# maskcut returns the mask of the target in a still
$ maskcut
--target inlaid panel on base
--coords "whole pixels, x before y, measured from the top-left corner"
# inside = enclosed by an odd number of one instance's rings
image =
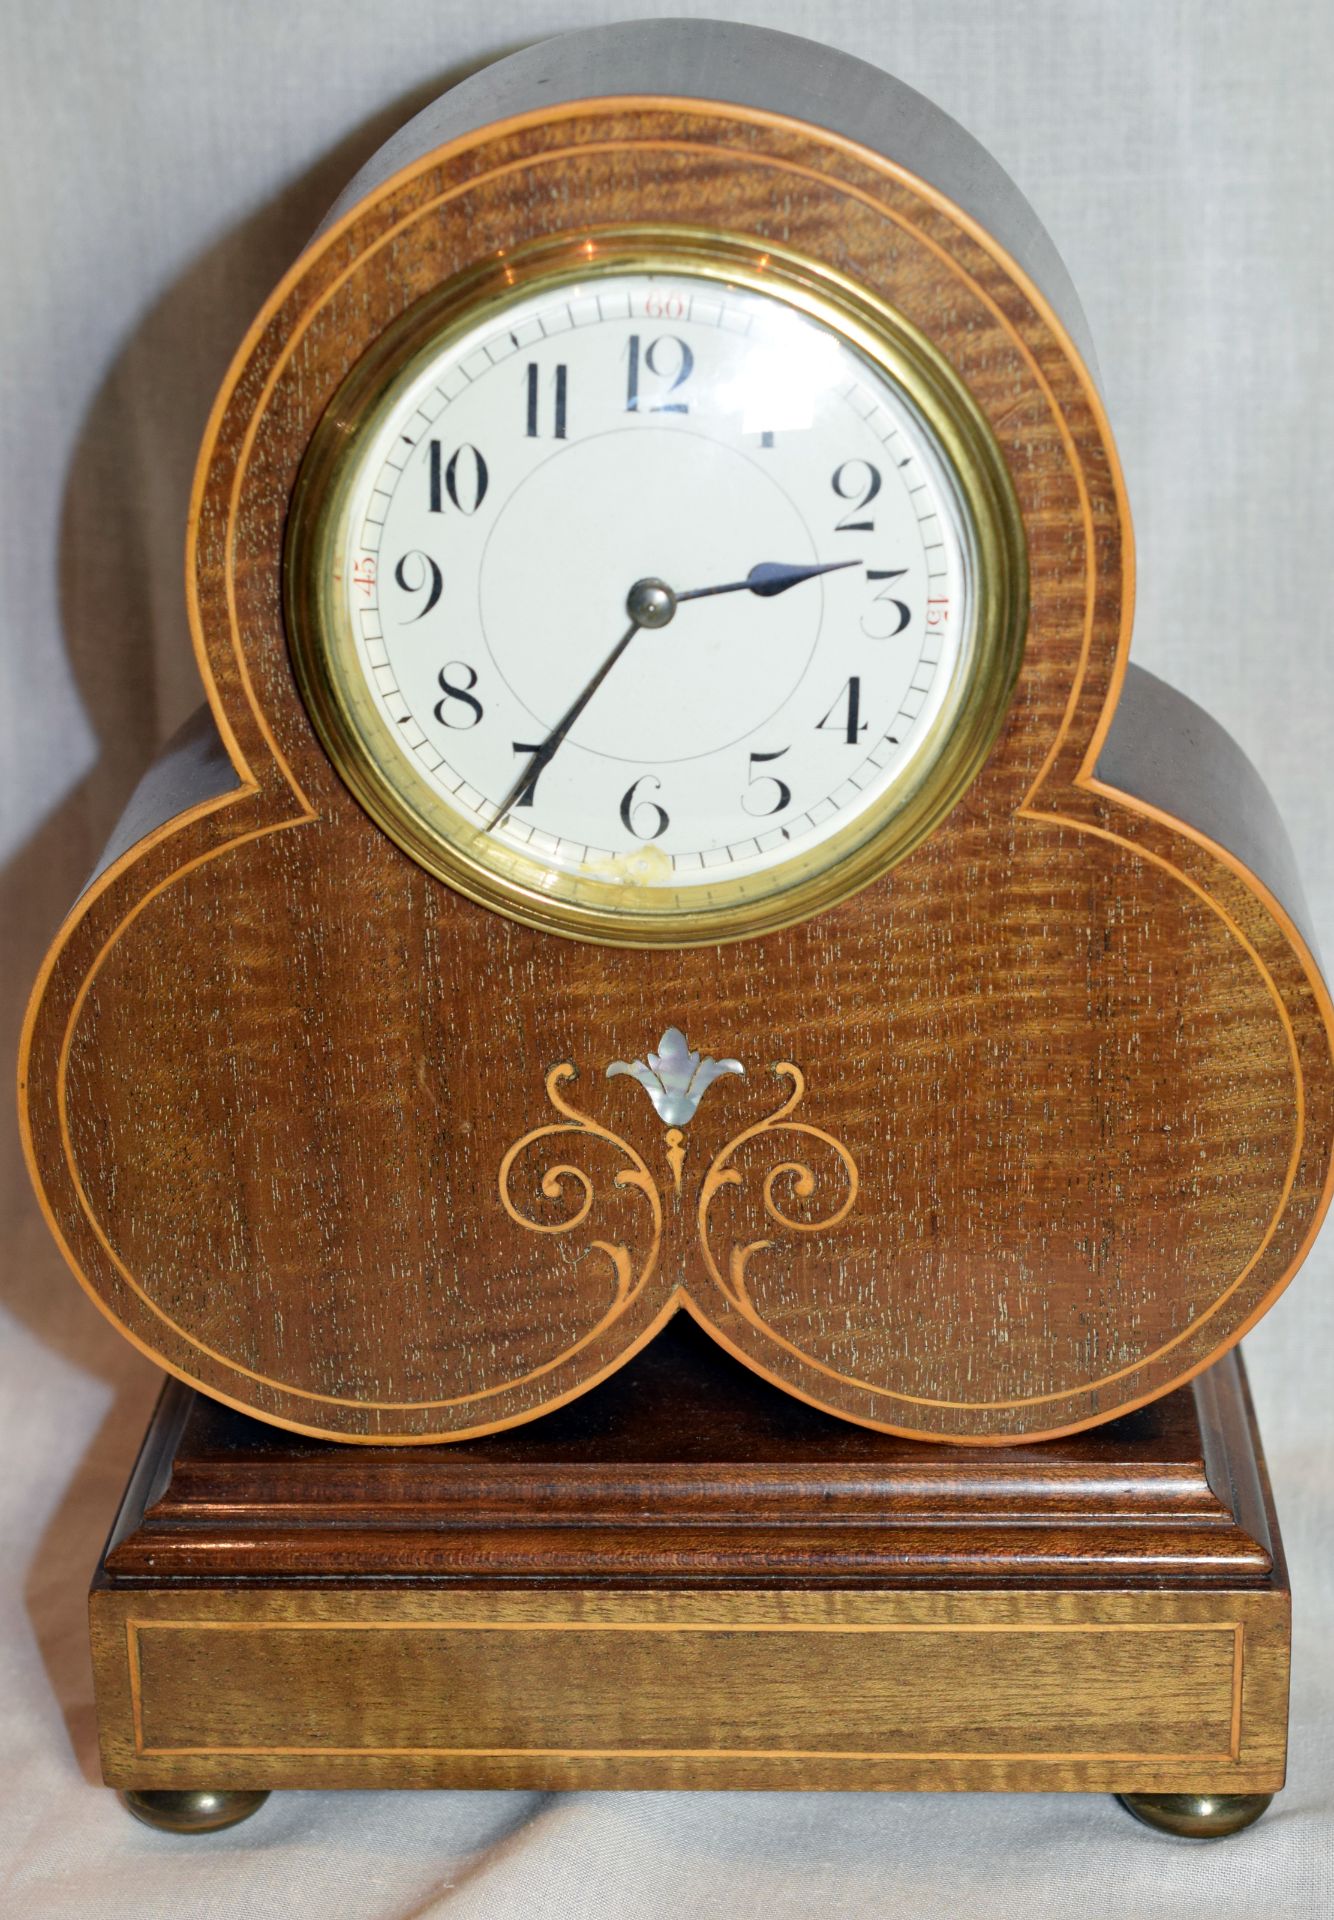
[[[939,1450],[839,1424],[753,1380],[683,1324],[592,1394],[537,1426],[450,1448],[354,1452],[292,1438],[169,1387],[91,1597],[99,1715],[107,1780],[120,1787],[444,1786],[1070,1789],[1231,1795],[1274,1791],[1283,1780],[1289,1635],[1286,1580],[1237,1360],[1140,1413],[1069,1441],[1003,1450]]]

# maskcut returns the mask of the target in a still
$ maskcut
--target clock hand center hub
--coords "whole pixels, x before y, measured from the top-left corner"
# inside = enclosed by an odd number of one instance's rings
[[[488,737],[508,750],[513,740],[544,741],[625,627],[642,623],[629,595],[648,598],[647,583],[668,587],[680,608],[662,627],[646,623],[577,723],[572,748],[627,767],[611,808],[612,836],[622,834],[618,804],[631,779],[648,768],[711,756],[746,737],[795,694],[820,645],[822,600],[815,584],[769,599],[742,590],[687,606],[682,592],[743,577],[756,555],[816,563],[818,542],[793,496],[802,474],[781,479],[742,449],[676,424],[663,429],[641,423],[577,438],[537,463],[502,502],[496,477],[496,518],[488,523],[492,491],[472,518],[454,510],[441,472],[447,536],[479,547],[477,601],[483,659],[457,658],[492,681],[507,713]],[[480,752],[487,721],[466,729],[436,727],[437,674],[455,652],[434,659],[418,648],[431,735],[452,749]],[[520,757],[495,755],[500,767],[472,786],[496,785],[498,799],[517,776]],[[403,627],[405,643],[450,629],[440,616],[443,601],[418,624]],[[559,780],[548,780],[521,824],[546,820]],[[404,538],[406,548],[434,551],[431,525]],[[823,467],[806,491],[837,501]],[[685,692],[679,647],[688,646],[695,687]],[[411,602],[391,578],[395,605],[410,613],[430,592]],[[471,719],[472,710],[450,701],[447,720]],[[608,838],[589,819],[586,841],[602,847]],[[534,582],[540,582],[540,612],[535,619]]]
[[[641,628],[658,629],[667,626],[673,619],[677,606],[677,596],[663,580],[653,577],[645,577],[634,583],[627,596],[626,609],[629,616]]]

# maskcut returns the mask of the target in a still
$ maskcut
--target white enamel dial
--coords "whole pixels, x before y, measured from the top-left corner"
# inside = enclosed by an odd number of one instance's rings
[[[976,560],[971,523],[956,476],[922,411],[886,366],[788,295],[688,268],[667,272],[614,267],[530,285],[428,343],[399,370],[344,456],[339,511],[327,554],[319,645],[342,664],[343,703],[391,786],[472,862],[516,875],[530,893],[617,889],[660,912],[705,913],[722,885],[753,899],[773,876],[804,871],[825,844],[892,808],[947,733],[973,647]]]

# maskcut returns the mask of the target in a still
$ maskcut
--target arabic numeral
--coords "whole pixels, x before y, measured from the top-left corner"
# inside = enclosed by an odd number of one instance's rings
[[[779,813],[790,804],[792,796],[790,786],[775,775],[756,774],[755,767],[775,761],[789,752],[790,747],[771,752],[761,753],[752,752],[749,756],[748,789],[741,799],[742,809],[753,817],[766,817]],[[776,788],[776,794],[770,805],[751,804],[751,800],[760,798],[754,791],[756,787],[766,785]]]
[[[561,363],[555,369],[553,379],[553,418],[552,437],[561,440],[566,439],[568,376],[567,364]],[[529,362],[526,371],[526,435],[533,438],[540,437],[540,372],[537,363]]]
[[[886,613],[869,622],[866,612],[862,615],[860,624],[863,632],[870,639],[879,641],[895,638],[907,628],[911,619],[911,610],[904,601],[893,596],[888,587],[882,587],[874,597],[875,605],[884,607]],[[891,582],[904,576],[909,569],[876,570],[868,567],[865,574],[869,582]],[[886,616],[894,623],[885,625]]]
[[[424,603],[401,624],[408,624],[420,620],[430,613],[441,597],[443,582],[442,570],[432,557],[420,550],[411,550],[399,560],[394,570],[394,580],[402,591],[412,596],[426,592],[427,596]]]
[[[638,789],[647,782],[659,790],[662,784],[656,776],[642,775],[634,782],[622,797],[619,810],[622,823],[628,832],[643,841],[651,841],[660,837],[670,825],[669,815],[661,805],[647,797],[637,798]],[[646,815],[651,817],[654,824],[643,825]]]
[[[446,664],[438,673],[438,682],[445,697],[435,705],[434,714],[439,723],[454,730],[470,729],[482,721],[484,708],[471,690],[477,686],[478,674],[474,668],[466,663],[455,661]],[[453,683],[449,677],[451,673],[469,676],[462,687]],[[462,710],[456,713],[456,707]]]
[[[853,513],[862,512],[881,491],[882,479],[879,470],[868,461],[858,458],[844,462],[836,468],[831,478],[831,486],[838,499],[852,503]],[[874,518],[856,519],[849,513],[835,523],[835,531],[874,531]]]
[[[689,378],[694,368],[694,355],[689,345],[677,336],[662,336],[651,341],[641,354],[641,335],[632,334],[628,344],[628,369],[626,411],[637,412],[641,407],[640,383],[641,367],[656,379],[671,379],[666,394],[675,393]],[[689,410],[688,402],[664,398],[650,403],[647,411],[685,413]]]
[[[530,773],[529,777],[512,804],[516,807],[530,807],[534,804],[538,779],[545,768],[545,763],[537,765]],[[511,743],[514,753],[530,757],[540,755],[543,750],[543,743],[523,743],[515,741]]]
[[[446,463],[444,459],[442,441],[433,438],[428,444],[428,470],[429,512],[443,513],[445,496],[457,510],[470,517],[480,508],[488,490],[489,474],[485,459],[476,447],[466,443],[454,451]]]
[[[856,745],[860,734],[867,730],[867,722],[860,719],[860,676],[851,676],[833,705],[818,724],[816,730],[829,730],[843,733],[846,744]]]

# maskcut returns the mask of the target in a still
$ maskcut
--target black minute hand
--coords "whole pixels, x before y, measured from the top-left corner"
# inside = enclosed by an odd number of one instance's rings
[[[842,562],[817,564],[797,564],[761,562],[754,566],[744,580],[675,593],[677,603],[705,597],[746,590],[762,597],[772,597],[807,579],[833,571],[862,564],[861,560],[847,560]]]
[[[643,624],[640,619],[634,618],[629,628],[541,745],[534,753],[502,802],[486,825],[486,831],[492,831],[502,822],[550,761],[600,686]]]

